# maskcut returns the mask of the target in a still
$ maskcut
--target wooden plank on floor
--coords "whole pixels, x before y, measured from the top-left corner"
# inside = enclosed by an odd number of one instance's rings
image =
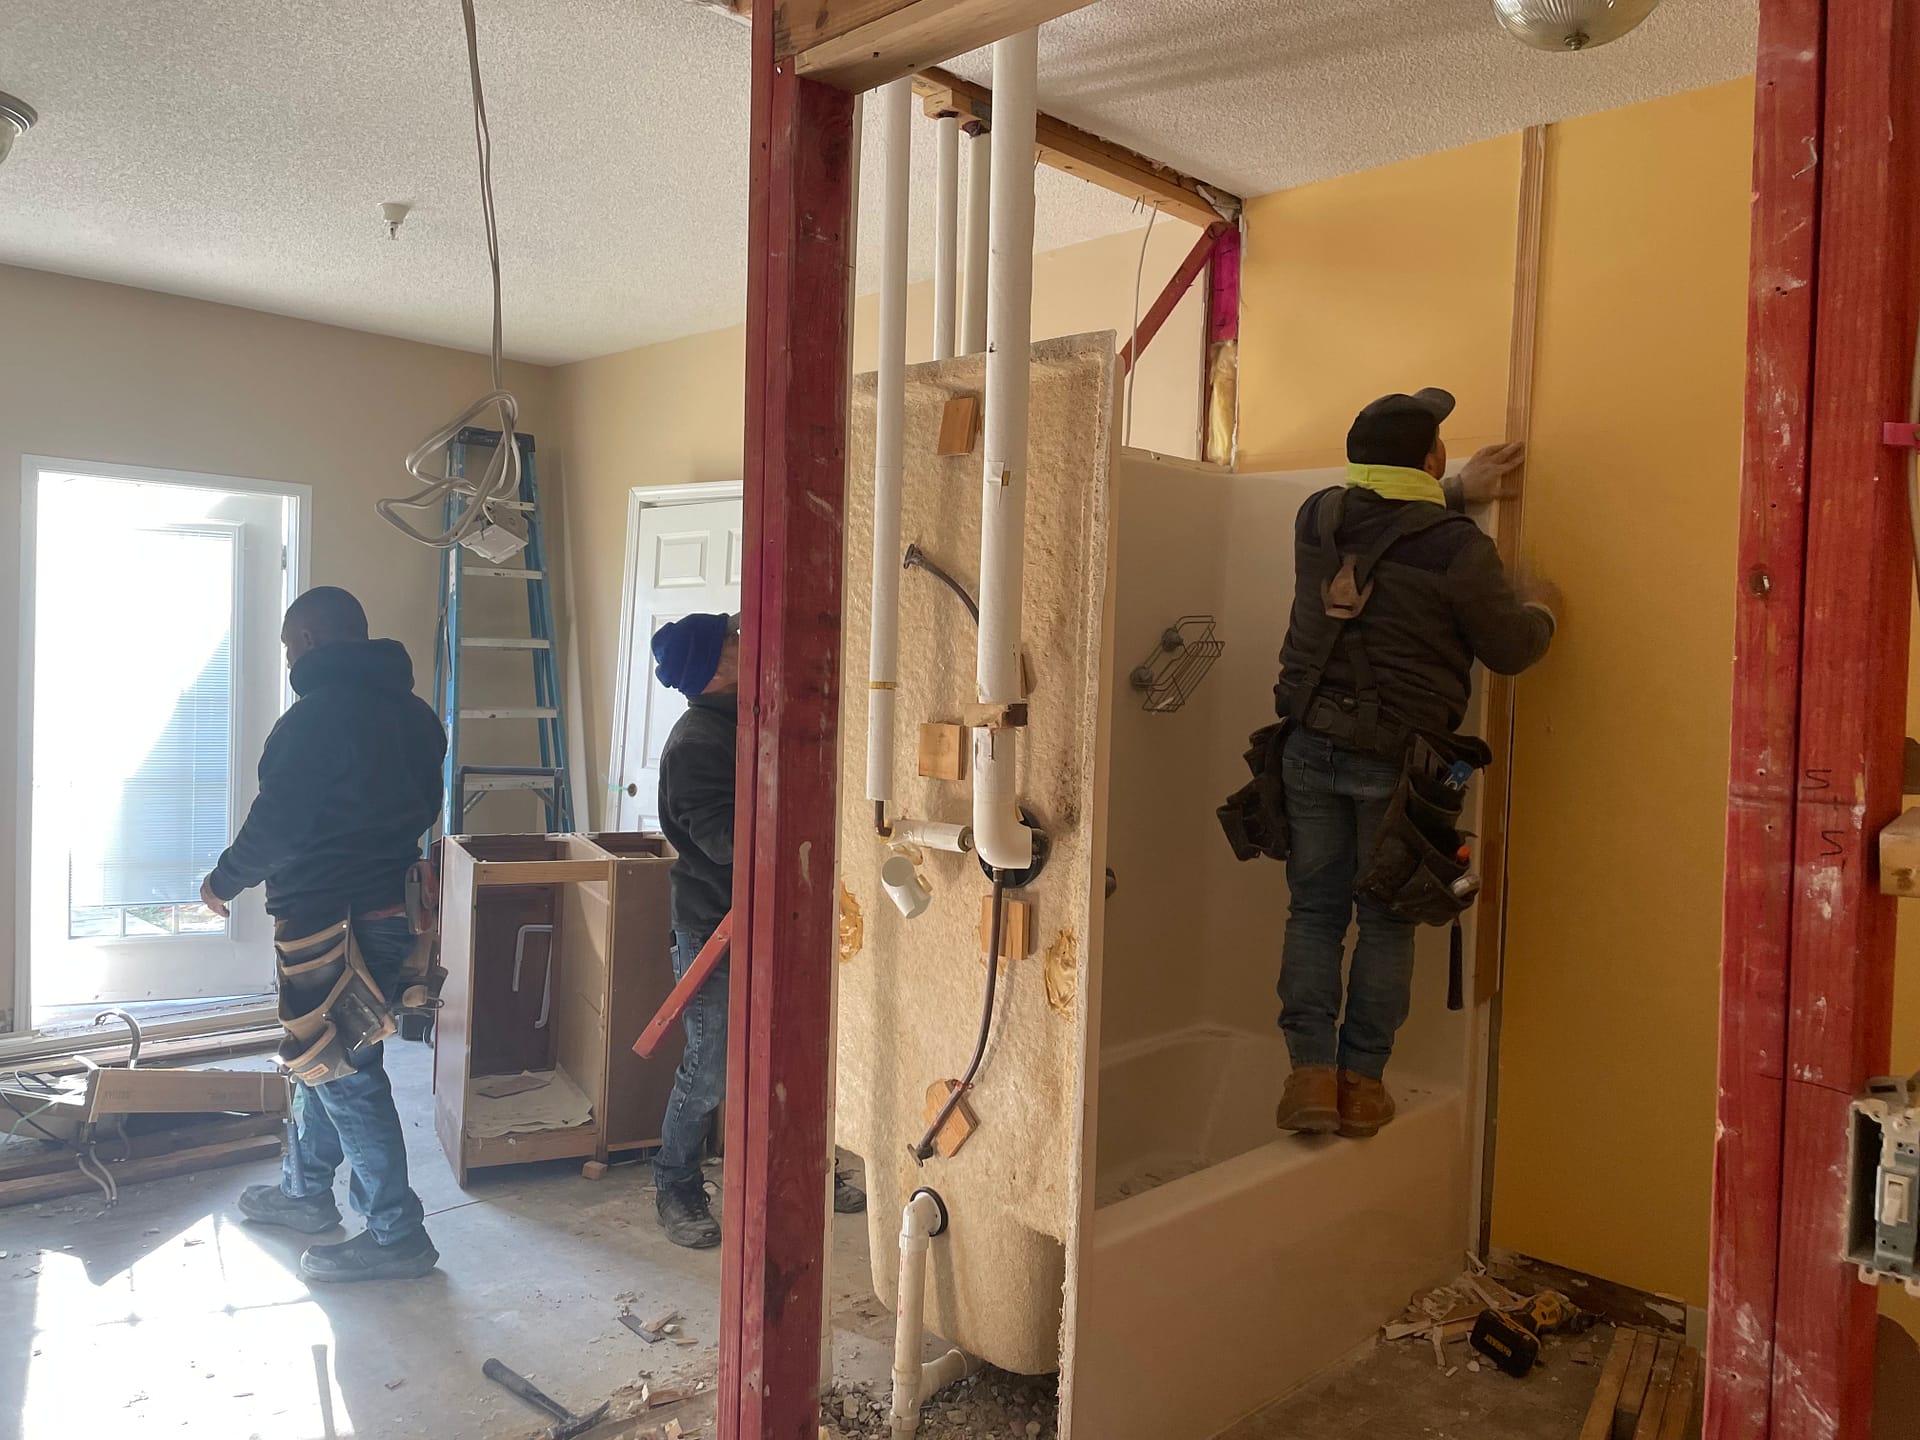
[[[181,1150],[160,1156],[117,1163],[108,1162],[106,1167],[118,1186],[243,1163],[281,1154],[282,1138],[276,1133]],[[100,1190],[98,1184],[77,1168],[0,1184],[0,1208]]]
[[[1667,1400],[1657,1440],[1691,1440],[1698,1432],[1693,1420],[1698,1408],[1701,1375],[1701,1355],[1690,1346],[1682,1350],[1675,1367],[1672,1387]]]
[[[1633,1440],[1657,1440],[1673,1382],[1675,1366],[1682,1346],[1679,1340],[1670,1337],[1660,1341],[1644,1399],[1633,1433]]]
[[[290,1084],[281,1071],[236,1071],[181,1069],[104,1069],[94,1071],[89,1078],[87,1119],[96,1120],[117,1115],[242,1112],[247,1113],[288,1113]]]
[[[1645,1401],[1660,1343],[1659,1338],[1647,1332],[1635,1332],[1632,1356],[1628,1364],[1612,1419],[1611,1440],[1631,1440]]]
[[[1614,1416],[1629,1366],[1636,1348],[1636,1332],[1626,1327],[1614,1329],[1612,1344],[1601,1370],[1598,1385],[1578,1440],[1612,1440]]]

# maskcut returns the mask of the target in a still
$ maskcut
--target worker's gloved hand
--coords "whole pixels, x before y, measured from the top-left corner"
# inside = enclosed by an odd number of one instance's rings
[[[1525,441],[1512,442],[1482,447],[1464,465],[1458,478],[1464,502],[1469,505],[1483,505],[1498,499],[1511,498],[1519,493],[1519,470],[1525,459]]]

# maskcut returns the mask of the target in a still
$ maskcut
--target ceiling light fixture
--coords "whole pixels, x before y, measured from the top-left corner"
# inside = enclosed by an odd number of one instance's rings
[[[4,163],[16,140],[27,132],[37,122],[37,114],[30,105],[10,95],[0,91],[0,164]]]
[[[1508,33],[1531,47],[1546,50],[1581,51],[1614,41],[1640,25],[1657,5],[1660,0],[1492,0],[1495,16]]]

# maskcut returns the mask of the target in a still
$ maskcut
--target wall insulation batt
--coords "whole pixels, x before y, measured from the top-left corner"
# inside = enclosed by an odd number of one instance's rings
[[[897,1282],[899,1210],[916,1187],[936,1188],[950,1211],[951,1227],[930,1252],[927,1327],[982,1359],[1018,1373],[1045,1373],[1059,1367],[1063,1283],[1080,1208],[1083,1088],[1087,1049],[1083,970],[1096,945],[1096,877],[1105,874],[1096,825],[1115,349],[1111,332],[1042,342],[1033,348],[1022,648],[1029,674],[1031,723],[1018,744],[1019,797],[1053,842],[1046,870],[1028,890],[1010,893],[1031,907],[1031,952],[1003,968],[991,1044],[968,1102],[979,1128],[957,1155],[918,1166],[908,1151],[926,1128],[928,1087],[963,1074],[975,1040],[985,976],[981,910],[990,885],[974,856],[925,851],[921,871],[934,892],[925,913],[906,921],[881,889],[878,870],[888,854],[864,794],[869,594],[858,584],[846,587],[839,839],[842,919],[838,1012],[837,1140],[866,1160],[875,1292],[890,1301]],[[902,576],[895,747],[897,815],[967,824],[971,808],[971,778],[936,782],[915,774],[921,722],[956,722],[975,697],[975,629],[959,598],[925,572]],[[951,395],[984,392],[983,355],[907,369],[902,535],[972,591],[978,578],[981,454],[936,455],[942,409]],[[869,374],[853,386],[845,573],[863,577],[871,567],[875,385]]]

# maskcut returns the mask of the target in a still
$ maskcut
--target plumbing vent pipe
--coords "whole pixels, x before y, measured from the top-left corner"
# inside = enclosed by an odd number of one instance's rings
[[[959,124],[957,116],[947,115],[937,118],[937,177],[935,235],[934,304],[933,328],[935,361],[949,360],[955,355],[958,275],[958,156]]]
[[[867,798],[875,804],[878,828],[886,832],[886,807],[893,803],[894,727],[897,676],[899,579],[901,571],[901,494],[903,459],[911,80],[902,78],[881,89],[881,107],[884,148],[883,257],[879,309],[879,350],[877,367],[871,622],[869,677]]]
[[[987,320],[987,284],[992,156],[992,139],[987,131],[971,133],[968,145],[968,182],[965,230],[965,294],[959,334],[959,353],[976,354],[986,350]]]
[[[1023,702],[1019,659],[1027,470],[1034,198],[1033,171],[1038,31],[1031,30],[997,42],[994,48],[994,114],[989,276],[982,528],[976,680],[981,704],[1014,707]],[[1033,837],[1018,815],[1016,791],[1017,728],[980,727],[974,731],[973,825],[976,848],[984,864],[998,870],[1022,870],[1033,863]]]
[[[931,902],[931,889],[919,872],[913,860],[904,855],[895,854],[883,862],[880,874],[882,884],[890,899],[903,917],[910,920],[916,918],[928,908]]]

